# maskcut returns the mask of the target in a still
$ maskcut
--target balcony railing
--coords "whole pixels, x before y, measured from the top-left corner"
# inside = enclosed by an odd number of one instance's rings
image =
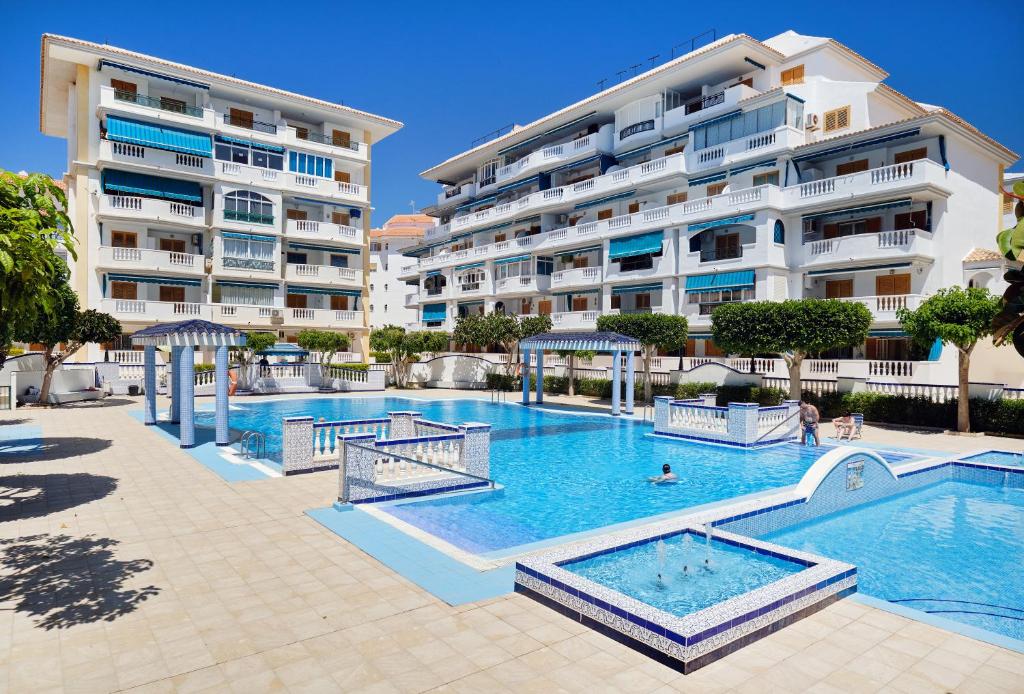
[[[739,258],[743,256],[743,251],[742,246],[734,248],[733,247],[721,248],[717,248],[700,251],[700,262],[707,262]]]
[[[183,114],[201,118],[203,117],[203,109],[199,107],[188,106],[175,100],[148,96],[126,91],[115,90],[114,94],[115,100],[127,102],[171,112]]]
[[[268,225],[273,225],[274,221],[273,215],[266,215],[255,213],[234,210],[224,209],[223,214],[225,220]]]
[[[350,150],[359,151],[359,143],[351,140],[346,140],[336,136],[313,132],[303,132],[296,130],[296,139],[309,141],[332,146],[350,149]]]
[[[221,258],[221,263],[224,268],[248,270],[271,271],[275,270],[275,264],[273,260],[255,258],[235,257],[226,256]]]
[[[223,114],[223,120],[224,124],[264,133],[273,134],[277,134],[277,125],[249,118],[238,117],[234,117],[230,114]]]
[[[724,103],[725,99],[725,90],[711,95],[707,95],[695,100],[689,102],[685,104],[685,112],[687,115],[701,111],[710,107]]]

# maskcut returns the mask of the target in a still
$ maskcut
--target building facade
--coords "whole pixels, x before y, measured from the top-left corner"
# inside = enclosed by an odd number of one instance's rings
[[[43,133],[67,139],[69,209],[78,242],[72,281],[83,306],[108,312],[120,320],[127,334],[157,322],[197,318],[244,328],[276,332],[281,341],[292,341],[301,329],[313,328],[345,332],[353,339],[353,351],[367,354],[371,146],[401,127],[401,123],[358,110],[113,47],[46,34],[42,40],[40,127]],[[92,345],[84,360],[100,358],[99,347]]]
[[[415,286],[409,300],[424,327],[451,329],[458,315],[495,310],[518,314],[550,314],[555,330],[593,330],[599,314],[654,311],[686,315],[692,332],[686,355],[724,357],[710,338],[710,314],[721,303],[820,296],[862,302],[876,319],[866,344],[829,356],[887,364],[956,358],[915,348],[900,330],[896,310],[915,306],[940,287],[968,283],[999,290],[991,256],[1003,215],[997,185],[1018,156],[944,108],[915,102],[884,84],[886,71],[834,40],[786,32],[762,42],[746,35],[730,35],[444,161],[421,174],[444,185],[436,203],[424,211],[440,219],[421,244],[407,252],[416,259],[401,277]]]
[[[370,230],[370,274],[369,295],[370,327],[375,328],[390,325],[406,327],[416,325],[419,315],[415,307],[406,306],[407,286],[399,277],[407,261],[403,254],[405,250],[421,243],[428,230],[433,228],[436,222],[435,218],[422,214],[399,214],[393,216],[378,229]]]

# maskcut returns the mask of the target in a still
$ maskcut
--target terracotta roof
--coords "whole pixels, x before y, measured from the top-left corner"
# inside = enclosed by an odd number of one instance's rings
[[[394,215],[385,222],[384,227],[388,229],[391,225],[414,224],[425,224],[434,225],[435,219],[429,215],[418,213],[410,214],[398,214]]]
[[[967,263],[987,261],[1002,261],[1004,257],[996,251],[988,249],[975,248],[963,258],[963,262]]]
[[[370,239],[389,238],[422,238],[425,233],[425,228],[414,226],[394,226],[384,229],[371,229],[370,234]]]

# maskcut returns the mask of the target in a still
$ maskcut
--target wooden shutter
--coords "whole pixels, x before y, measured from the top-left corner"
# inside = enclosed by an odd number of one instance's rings
[[[585,268],[589,266],[589,260],[588,256],[584,255],[578,255],[573,257],[572,264],[573,268]]]
[[[837,238],[839,235],[839,228],[838,224],[833,223],[829,224],[824,224],[823,237],[824,239],[828,239]]]
[[[611,309],[621,309],[621,295],[613,294],[611,297]]]
[[[114,247],[129,248],[137,248],[137,235],[135,232],[117,231],[112,231],[111,236],[111,244]]]
[[[307,219],[307,212],[302,210],[294,209],[285,209],[286,215],[286,219],[293,220],[301,220],[303,221]]]
[[[165,286],[161,285],[159,288],[159,299],[161,302],[180,303],[185,302],[185,288],[178,286]]]
[[[881,231],[882,223],[882,217],[873,217],[865,220],[866,233],[878,233]]]
[[[718,183],[708,184],[707,189],[706,196],[709,197],[715,196],[720,194],[726,189],[727,182],[723,181]]]
[[[111,281],[111,297],[115,299],[133,300],[137,300],[137,284],[132,282]]]
[[[631,214],[636,213],[640,211],[640,202],[631,202],[628,206],[628,213]]]
[[[332,310],[349,310],[349,296],[330,296],[330,306]]]
[[[869,159],[861,159],[837,165],[836,170],[836,175],[838,176],[851,174],[868,170],[869,166]]]
[[[782,85],[802,84],[804,80],[804,65],[802,64],[793,67],[782,72]]]
[[[894,163],[898,164],[905,163],[927,158],[927,148],[922,147],[915,149],[897,153],[894,156]]]
[[[670,156],[676,154],[683,153],[685,149],[685,144],[683,145],[677,146],[666,149],[663,156]]]
[[[159,241],[159,247],[161,251],[184,253],[186,252],[185,241],[178,239],[171,239],[161,238]]]
[[[187,105],[185,101],[168,97],[160,96],[160,109],[180,113],[185,113],[186,107]]]
[[[865,342],[865,355],[868,360],[878,359],[879,345],[880,339],[868,337]]]
[[[849,127],[851,117],[850,106],[844,106],[844,107],[826,112],[824,115],[824,131],[827,132],[843,129]]]
[[[672,205],[682,203],[687,201],[688,193],[686,192],[681,192],[679,193],[670,194],[667,196],[666,205]]]
[[[727,234],[715,238],[716,258],[721,259],[735,257],[739,254],[739,234]]]
[[[351,147],[351,136],[348,132],[335,129],[332,132],[332,144],[336,146],[347,147]]]
[[[527,314],[531,313],[532,305],[531,299],[527,298],[522,298],[520,306],[520,314]]]
[[[307,295],[301,294],[293,294],[289,293],[286,297],[286,306],[290,308],[307,308]]]
[[[726,354],[715,344],[713,340],[707,339],[704,342],[704,346],[705,356],[712,357],[722,357]]]
[[[295,125],[297,126],[293,126],[296,132],[296,138],[303,140],[308,140],[309,136],[309,128],[302,126]]]
[[[893,294],[900,295],[910,294],[911,288],[911,275],[908,273],[902,274],[892,275],[893,285]]]
[[[494,243],[502,242],[506,240],[507,240],[507,235],[506,233],[502,233],[500,234],[496,234],[494,238]]]
[[[826,281],[826,298],[832,299],[839,298],[847,298],[853,296],[853,279],[847,279],[845,280],[834,280]]]
[[[137,84],[130,82],[117,79],[110,79],[110,85],[115,91],[133,95],[137,94]]]
[[[537,311],[539,315],[550,315],[552,312],[552,301],[548,299],[538,300],[538,307]]]
[[[696,341],[692,338],[687,338],[684,354],[686,356],[694,356],[696,348]]]
[[[584,296],[582,297],[573,297],[572,302],[572,311],[586,311],[588,306],[588,299]]]
[[[350,226],[350,214],[343,212],[332,212],[332,223],[343,226]]]
[[[230,125],[251,129],[253,128],[254,120],[254,113],[249,111],[233,108],[229,108]]]
[[[610,209],[599,210],[597,213],[597,220],[603,220],[611,218],[613,215],[613,209],[609,208]]]
[[[883,296],[894,295],[894,275],[881,275],[876,277],[876,295]]]
[[[334,180],[339,182],[350,183],[351,181],[351,174],[343,171],[335,170],[334,176]]]
[[[635,295],[635,305],[637,309],[649,309],[651,306],[651,298],[650,294],[646,293],[639,293]]]

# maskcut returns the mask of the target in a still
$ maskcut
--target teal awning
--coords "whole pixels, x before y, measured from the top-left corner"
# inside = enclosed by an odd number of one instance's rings
[[[284,148],[279,146],[268,144],[232,137],[221,135],[216,135],[215,139],[220,142],[224,142],[247,146],[251,148],[263,150],[278,153],[284,153]]]
[[[421,320],[425,322],[431,322],[444,321],[446,316],[446,303],[437,303],[435,304],[425,304],[422,308]]]
[[[878,329],[876,330],[870,330],[868,334],[871,337],[907,337],[907,334],[901,329]]]
[[[685,293],[702,293],[734,288],[753,287],[755,283],[755,270],[740,270],[736,271],[705,275],[687,276],[685,287]]]
[[[807,271],[806,275],[823,275],[846,274],[856,272],[871,271],[891,269],[908,268],[913,264],[907,261],[906,263],[898,263],[875,265],[847,267],[833,268]]]
[[[108,140],[133,144],[206,157],[212,157],[212,143],[209,135],[169,126],[151,124],[114,116],[107,116],[106,123]]]
[[[805,221],[841,217],[849,215],[860,214],[864,214],[881,211],[893,208],[910,206],[912,202],[911,198],[903,198],[895,200],[869,205],[845,208],[837,210],[833,210],[806,215],[801,218]]]
[[[440,270],[432,270],[425,273],[425,277],[428,278],[436,276],[440,276],[443,272]]]
[[[305,243],[289,242],[288,247],[292,249],[320,251],[339,254],[348,254],[357,255],[361,252],[357,249],[349,248],[343,248]]]
[[[247,282],[238,281],[216,280],[216,284],[219,286],[224,286],[248,288],[273,289],[277,289],[279,285],[269,283]]]
[[[658,282],[659,283],[652,283],[636,285],[627,285],[612,287],[612,295],[618,295],[636,293],[643,293],[662,290],[662,283]]]
[[[495,265],[500,265],[512,263],[517,262],[521,262],[529,259],[531,257],[528,255],[522,255],[520,256],[515,256],[513,257],[500,259],[495,261]]]
[[[117,274],[110,273],[106,275],[108,281],[115,281],[139,283],[164,285],[169,286],[201,286],[201,280],[197,279],[190,279],[139,275]]]
[[[574,209],[579,210],[617,200],[633,196],[636,192],[635,188],[634,190],[628,191],[618,194],[604,197],[576,205]]]
[[[485,262],[477,262],[473,263],[455,266],[454,271],[459,272],[471,269],[480,268],[485,266]]]
[[[601,251],[603,247],[599,246],[590,246],[581,248],[555,252],[554,255],[560,257],[564,257],[575,256],[594,251]]]
[[[712,228],[732,225],[753,220],[756,216],[752,213],[698,223],[688,225],[687,232],[697,232]]]
[[[709,183],[725,180],[727,176],[727,174],[723,172],[702,177],[694,178],[688,180],[688,186],[692,187]]]
[[[287,287],[287,292],[297,294],[325,295],[338,296],[349,296],[358,297],[362,295],[361,290],[349,289],[338,289],[331,287],[313,287],[288,284]]]
[[[146,196],[163,199],[184,201],[196,203],[202,203],[202,190],[200,184],[196,182],[164,178],[138,173],[108,169],[103,171],[102,180],[104,192],[112,191]]]
[[[763,161],[744,165],[736,168],[730,169],[728,173],[731,176],[750,170],[757,168],[777,166],[777,159],[771,159]]]
[[[591,294],[599,294],[601,290],[597,289],[579,289],[570,291],[558,292],[553,293],[553,296],[557,297],[568,296],[586,295]]]
[[[267,236],[234,232],[230,232],[222,231],[221,234],[223,238],[227,238],[241,240],[245,240],[261,242],[274,242],[275,237],[271,236]]]
[[[610,241],[608,259],[614,259],[661,252],[664,236],[663,229],[651,232],[620,238],[615,238]]]

